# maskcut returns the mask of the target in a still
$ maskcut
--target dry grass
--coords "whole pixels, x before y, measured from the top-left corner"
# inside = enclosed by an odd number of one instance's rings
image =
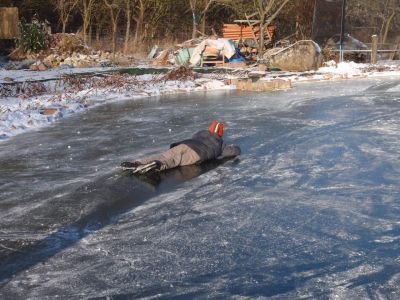
[[[185,66],[181,66],[177,68],[170,71],[164,76],[163,75],[162,80],[166,81],[169,80],[182,80],[195,79],[196,77],[196,75],[191,68]]]
[[[0,84],[0,97],[14,97],[27,98],[47,94],[59,97],[63,94],[73,97],[77,92],[86,90],[89,93],[94,90],[107,89],[114,92],[122,92],[140,90],[146,87],[170,80],[194,80],[197,76],[190,67],[181,66],[163,75],[154,76],[153,80],[140,80],[139,77],[126,74],[115,73],[109,74],[93,74],[85,75],[79,74],[65,75],[56,81],[44,83],[40,82],[29,82]]]
[[[135,38],[131,37],[127,47],[127,51],[126,55],[130,55],[138,59],[146,59],[153,46],[156,45],[163,49],[174,49],[175,45],[179,43],[179,41],[170,38],[160,39],[149,41],[145,41],[138,44],[133,43]],[[103,38],[99,40],[95,40],[90,44],[94,49],[103,51],[107,51],[111,52],[111,40],[107,38]],[[117,53],[124,53],[124,41],[121,37],[117,43],[116,49]]]
[[[27,98],[35,96],[42,95],[49,92],[49,88],[44,83],[38,82],[22,82],[24,83],[6,84],[0,84],[0,97],[20,97],[24,99]]]

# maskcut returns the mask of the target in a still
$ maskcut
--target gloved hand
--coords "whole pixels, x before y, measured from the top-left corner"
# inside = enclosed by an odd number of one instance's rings
[[[241,150],[238,146],[234,145],[226,145],[222,152],[222,157],[225,158],[229,158],[237,156],[241,154]]]

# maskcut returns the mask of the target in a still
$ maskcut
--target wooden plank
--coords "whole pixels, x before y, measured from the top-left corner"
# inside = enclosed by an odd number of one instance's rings
[[[371,56],[371,64],[376,64],[377,62],[377,58],[378,42],[378,36],[376,35],[372,35],[372,39]]]
[[[260,27],[258,26],[254,26],[234,24],[224,24],[223,33],[223,37],[225,38],[229,38],[234,40],[247,39],[254,39],[254,34],[258,40],[260,33]],[[266,34],[268,40],[272,40],[275,34],[276,27],[273,25],[268,25],[265,29],[265,36]]]
[[[18,8],[14,7],[0,7],[0,39],[13,39],[19,37],[19,33],[18,22],[19,24]]]

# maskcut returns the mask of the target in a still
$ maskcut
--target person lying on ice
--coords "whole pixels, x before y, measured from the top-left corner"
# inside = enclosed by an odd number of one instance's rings
[[[192,138],[171,144],[169,149],[161,153],[142,158],[133,162],[122,162],[121,167],[125,170],[130,170],[134,173],[145,173],[151,170],[157,170],[161,171],[177,167],[195,164],[200,164],[207,161],[219,158],[230,158],[240,155],[241,149],[237,146],[232,144],[230,145],[225,144],[222,138],[224,131],[224,122],[219,123],[215,119],[208,130],[202,130],[194,134]]]

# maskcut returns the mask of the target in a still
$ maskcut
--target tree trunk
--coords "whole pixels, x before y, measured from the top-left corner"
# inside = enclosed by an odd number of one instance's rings
[[[91,24],[90,25],[92,14],[91,16],[93,4],[94,0],[83,0],[83,7],[81,13],[82,13],[83,25],[83,38],[85,45],[88,41],[88,30]]]
[[[100,41],[100,37],[101,27],[100,22],[97,22],[96,25],[96,42],[98,43]]]
[[[116,37],[117,27],[117,23],[115,20],[114,23],[112,27],[112,46],[113,58],[115,61],[116,45]]]
[[[134,42],[133,42],[136,47],[138,45],[140,40],[142,36],[143,19],[144,18],[140,17],[136,19],[136,29],[134,38]]]
[[[84,1],[83,16],[83,39],[85,44],[87,44],[87,32],[89,24],[89,13],[88,6],[86,1]]]
[[[195,39],[197,36],[197,26],[194,22],[193,24],[192,35],[192,39]]]
[[[264,8],[263,4],[264,3],[260,0],[258,2],[258,6],[256,6],[256,8],[260,16],[260,32],[259,51],[258,55],[259,59],[263,59],[265,45],[264,44],[264,39],[265,29],[276,17],[283,8],[290,0],[283,0],[275,10],[276,11],[271,11],[273,7],[274,1],[269,2]],[[266,17],[269,16],[268,18]]]
[[[139,14],[137,18],[135,18],[136,24],[136,30],[134,38],[134,45],[137,46],[142,37],[143,25],[144,20],[145,8],[143,1],[140,1],[139,4]]]
[[[87,17],[85,16],[83,24],[83,40],[86,45],[87,43],[87,32],[88,24]]]
[[[89,28],[87,40],[88,44],[91,45],[92,43],[92,38],[93,26],[90,22],[89,27]]]
[[[112,47],[113,59],[115,59],[116,47],[116,38],[118,21],[120,10],[119,5],[114,2],[109,3],[107,0],[104,0],[105,5],[106,5],[109,10],[110,17],[112,24]]]
[[[384,31],[382,35],[382,42],[383,44],[387,42],[386,41],[390,26],[392,21],[395,16],[396,13],[394,9],[389,17],[385,22]]]
[[[62,20],[62,33],[64,34],[66,30],[66,26],[67,22],[66,19],[64,20]]]
[[[204,36],[206,33],[206,14],[203,14],[201,22],[201,31],[203,34]]]
[[[124,47],[124,54],[126,54],[128,50],[130,34],[131,20],[131,10],[130,1],[132,0],[126,0],[126,19],[127,19],[125,36]]]

